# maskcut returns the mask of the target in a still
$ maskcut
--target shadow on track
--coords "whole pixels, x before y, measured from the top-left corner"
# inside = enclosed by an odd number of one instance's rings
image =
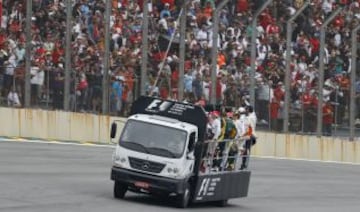
[[[176,209],[176,206],[175,197],[160,197],[152,196],[144,194],[138,194],[130,193],[132,194],[127,196],[122,200],[117,200],[120,201],[126,201],[132,203],[146,205],[160,207]],[[210,202],[202,203],[191,203],[188,208],[189,209],[195,209],[193,210],[202,209],[200,210],[207,209],[218,209],[222,208],[225,209],[230,208],[234,209],[235,208],[241,210],[246,210],[247,208],[243,206],[234,204],[232,204],[230,199],[230,201],[226,206],[222,207],[218,206],[214,203]]]

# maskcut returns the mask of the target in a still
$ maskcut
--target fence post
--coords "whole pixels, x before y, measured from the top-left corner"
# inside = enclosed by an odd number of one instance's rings
[[[350,140],[354,142],[355,134],[355,119],[357,114],[356,113],[356,104],[355,100],[356,96],[356,81],[357,73],[356,75],[357,69],[357,54],[358,42],[357,40],[358,32],[360,29],[360,25],[357,26],[357,27],[352,30],[351,41],[352,50],[351,55],[351,80],[350,101]],[[359,111],[360,105],[357,105]]]
[[[286,37],[287,35],[286,50],[286,61],[285,82],[285,87],[287,91],[286,93],[285,91],[285,99],[284,106],[285,104],[283,129],[284,133],[288,133],[289,129],[289,118],[290,98],[290,94],[291,74],[290,66],[291,64],[291,44],[292,34],[293,30],[292,25],[295,19],[307,8],[310,3],[310,1],[308,0],[308,1],[304,3],[302,7],[287,21],[287,32]]]
[[[31,101],[31,86],[30,82],[31,76],[31,57],[32,43],[31,45],[32,40],[31,29],[32,25],[31,20],[32,22],[32,0],[28,0],[26,4],[27,5],[26,10],[26,48],[26,52],[25,57],[26,61],[25,68],[25,95],[24,93],[25,99],[25,107],[30,107]]]
[[[216,93],[217,75],[216,70],[217,72],[217,66],[218,46],[218,42],[219,22],[219,13],[222,8],[230,1],[228,0],[223,0],[216,8],[213,12],[213,17],[212,15],[213,23],[213,31],[212,40],[211,61],[212,62],[211,67],[211,96],[210,101],[212,105],[215,105],[217,100],[216,97]]]
[[[65,62],[65,74],[64,79],[65,77],[64,86],[64,103],[63,101],[65,111],[68,111],[70,107],[70,81],[71,81],[70,77],[72,69],[71,54],[72,54],[71,49],[71,36],[72,38],[71,31],[72,25],[71,21],[72,17],[72,0],[67,0],[66,3],[66,35]]]
[[[181,13],[180,22],[180,43],[179,50],[180,48],[179,56],[180,60],[179,65],[179,73],[178,92],[178,99],[179,101],[183,101],[184,97],[184,82],[185,62],[185,57],[186,45],[185,47],[186,32],[187,10],[186,6],[187,7],[186,1],[184,1],[182,6],[183,12]]]
[[[110,21],[112,2],[110,1],[106,1],[105,20],[105,50],[103,58],[104,62],[103,72],[102,91],[102,110],[103,114],[108,114],[109,110],[109,80],[110,60]]]
[[[140,95],[145,95],[146,93],[146,86],[147,74],[148,54],[148,44],[149,24],[149,10],[148,6],[149,1],[147,0],[145,0],[143,3],[143,17],[142,36],[142,50],[141,65],[141,69],[140,84],[141,82],[140,89]]]
[[[255,77],[256,69],[255,65],[256,55],[256,47],[257,27],[257,19],[263,10],[265,10],[272,1],[273,0],[268,0],[258,9],[253,17],[252,23],[252,27],[251,46],[251,63],[250,82],[250,103],[255,109]]]
[[[344,9],[341,7],[339,7],[328,17],[322,25],[321,27],[320,34],[320,40],[319,61],[319,70],[318,68],[319,74],[319,80],[318,91],[319,93],[317,117],[317,136],[321,138],[323,125],[322,123],[323,113],[322,108],[323,110],[323,96],[324,76],[324,54],[325,44],[326,28],[331,21]]]

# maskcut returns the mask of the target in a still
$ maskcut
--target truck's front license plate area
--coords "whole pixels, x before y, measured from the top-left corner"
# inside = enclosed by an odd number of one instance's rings
[[[144,182],[139,181],[134,183],[135,187],[142,188],[143,189],[147,189],[151,186],[149,185],[151,184]]]

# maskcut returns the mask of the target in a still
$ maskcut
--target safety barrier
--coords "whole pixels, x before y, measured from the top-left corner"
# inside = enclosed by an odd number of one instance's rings
[[[51,111],[31,109],[22,109],[0,108],[0,136],[7,136],[44,139],[51,140],[76,141],[106,143],[110,143],[110,139],[109,134],[110,130],[110,126],[114,119],[120,119],[117,117],[113,117],[90,114],[59,111]],[[122,128],[121,124],[119,127]]]
[[[92,114],[75,113],[60,111],[50,111],[31,109],[0,108],[0,136],[9,136],[16,137],[35,138],[51,140],[74,141],[94,142],[103,143],[110,143],[110,137],[109,135],[111,123],[115,120],[120,120],[119,129],[122,129],[125,118],[104,116]],[[273,133],[257,132],[258,141],[252,150],[252,155],[258,156],[313,160],[342,162],[355,163],[360,164],[360,138],[353,142],[346,141],[340,138],[326,137],[319,138],[315,136],[279,134]]]
[[[360,137],[355,141],[350,142],[341,138],[329,137],[320,137],[303,135],[285,134],[281,134],[258,132],[257,134],[259,142],[256,144],[252,150],[252,155],[258,156],[283,158],[300,159],[310,160],[329,161],[338,162],[355,163],[360,164]]]

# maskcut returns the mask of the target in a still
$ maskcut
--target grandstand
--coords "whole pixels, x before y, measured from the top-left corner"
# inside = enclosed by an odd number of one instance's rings
[[[256,97],[255,106],[259,123],[274,131],[282,132],[285,90],[291,94],[291,130],[295,132],[316,133],[316,116],[318,104],[318,92],[319,72],[324,71],[325,81],[323,93],[325,104],[332,113],[331,122],[332,127],[349,127],[350,78],[351,66],[351,30],[360,23],[360,1],[338,0],[312,0],[310,6],[295,21],[291,44],[291,88],[285,88],[285,79],[286,21],[300,8],[304,1],[286,0],[276,0],[259,16],[257,29],[256,50],[256,88],[251,88],[249,79],[251,70],[250,53],[252,28],[251,23],[254,13],[264,1],[260,0],[231,0],[220,13],[219,52],[217,62],[216,96],[219,103],[236,108],[248,102],[250,89],[256,89]],[[219,0],[189,0],[187,6],[186,51],[185,74],[183,79],[179,78],[179,45],[178,16],[181,10],[182,0],[151,0],[149,6],[150,11],[149,28],[149,61],[147,73],[147,93],[165,98],[177,98],[179,80],[184,80],[184,100],[191,102],[210,101],[211,85],[212,14]],[[72,61],[70,97],[72,111],[82,112],[101,113],[102,80],[104,55],[105,31],[105,0],[74,0],[72,15]],[[63,96],[65,56],[66,0],[33,0],[31,89],[32,97],[31,105],[36,108],[63,109]],[[134,98],[139,95],[141,69],[143,0],[113,0],[111,19],[110,97],[109,101],[111,114],[126,116],[129,107]],[[15,90],[22,104],[24,102],[25,44],[26,0],[2,0],[0,42],[0,75],[1,103],[5,106],[14,106],[8,101],[9,91]],[[326,33],[325,70],[319,70],[320,27],[324,21],[338,6],[346,8],[330,23]],[[356,101],[357,109],[356,125],[360,127],[360,69],[357,69]],[[158,69],[163,66],[163,70],[158,77]],[[170,51],[165,54],[170,44]]]

